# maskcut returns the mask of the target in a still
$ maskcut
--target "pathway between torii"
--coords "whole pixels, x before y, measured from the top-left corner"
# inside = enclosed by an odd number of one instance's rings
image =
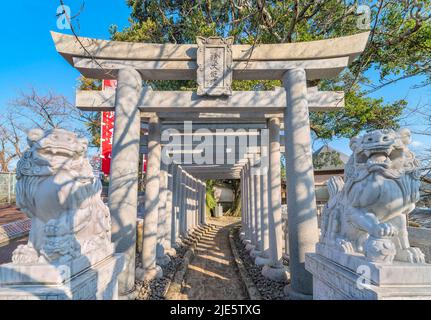
[[[247,293],[238,271],[229,243],[229,231],[235,223],[240,222],[239,218],[229,217],[223,217],[215,219],[208,218],[209,223],[217,226],[215,229],[209,232],[200,239],[195,250],[195,256],[190,263],[187,270],[181,291],[172,299],[185,300],[243,300],[248,299]]]

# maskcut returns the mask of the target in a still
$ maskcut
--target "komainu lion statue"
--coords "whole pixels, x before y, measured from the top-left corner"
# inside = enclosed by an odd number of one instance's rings
[[[31,218],[31,227],[28,243],[20,246],[14,251],[12,259],[13,263],[66,263],[83,255],[88,256],[94,255],[101,256],[110,254],[112,249],[111,238],[111,227],[109,210],[100,197],[102,188],[99,179],[95,178],[90,164],[86,156],[88,141],[82,138],[78,138],[74,133],[61,129],[54,129],[46,131],[34,129],[28,132],[27,139],[29,147],[17,164],[16,202],[18,207]]]
[[[417,248],[410,247],[407,230],[407,222],[408,214],[415,208],[415,204],[419,198],[419,187],[418,162],[407,146],[411,141],[411,135],[409,129],[400,129],[399,131],[389,130],[376,130],[359,137],[351,139],[350,146],[353,152],[345,168],[345,181],[340,177],[332,177],[328,182],[328,189],[330,198],[322,213],[320,243],[344,252],[352,254],[363,253],[368,260],[374,262],[391,263],[395,260],[413,263],[425,263],[424,254]]]

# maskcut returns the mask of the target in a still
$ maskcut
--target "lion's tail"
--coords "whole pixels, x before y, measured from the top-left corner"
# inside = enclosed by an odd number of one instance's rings
[[[324,207],[322,211],[321,220],[321,235],[320,242],[330,245],[334,242],[336,235],[335,235],[339,218],[338,215],[338,210],[336,209],[336,205],[339,198],[338,196],[342,190],[344,186],[344,181],[342,177],[338,176],[334,176],[329,179],[327,183],[327,187],[329,195],[329,199],[327,203]]]
[[[342,189],[344,185],[344,181],[342,177],[340,176],[333,176],[328,180],[327,185],[329,196],[329,201],[331,201],[331,199],[335,198],[338,193],[341,192]]]

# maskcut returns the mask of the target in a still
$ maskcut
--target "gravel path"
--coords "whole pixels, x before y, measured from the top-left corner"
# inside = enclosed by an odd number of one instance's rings
[[[240,257],[243,262],[246,269],[261,295],[262,299],[267,300],[284,300],[288,299],[284,292],[284,288],[287,283],[281,283],[270,280],[266,278],[261,274],[263,267],[255,265],[254,261],[246,250],[239,237],[239,228],[235,228],[234,235],[234,241],[237,248]],[[284,261],[284,264],[287,265],[287,262]]]
[[[168,264],[162,267],[163,273],[163,277],[149,282],[147,281],[136,281],[136,287],[140,289],[136,300],[165,300],[164,294],[165,294],[168,284],[175,274],[176,270],[178,270],[184,262],[183,258],[188,248],[187,246],[182,246],[178,248],[177,247],[175,256],[170,256],[171,260]],[[137,257],[136,265],[141,267],[140,257]]]

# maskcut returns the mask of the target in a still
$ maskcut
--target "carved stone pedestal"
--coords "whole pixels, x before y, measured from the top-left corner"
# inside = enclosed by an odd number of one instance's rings
[[[84,268],[81,272],[75,273],[86,263],[79,258],[70,264],[66,265],[34,264],[6,264],[0,266],[0,300],[114,300],[118,299],[118,275],[124,268],[124,254],[114,254],[91,266]]]
[[[396,261],[391,264],[375,263],[367,261],[361,254],[347,254],[330,248],[319,243],[316,247],[316,253],[307,253],[305,261],[306,268],[313,276],[313,300],[402,300],[431,299],[431,265],[427,264],[414,264]]]

